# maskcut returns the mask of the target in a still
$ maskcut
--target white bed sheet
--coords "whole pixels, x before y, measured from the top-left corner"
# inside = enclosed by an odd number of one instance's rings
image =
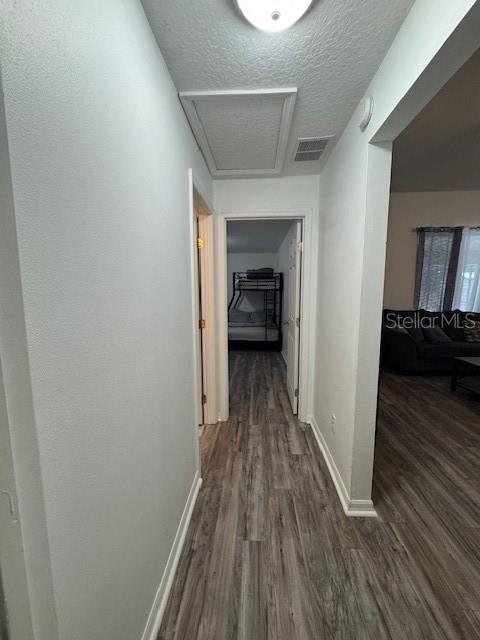
[[[238,326],[230,326],[228,331],[230,340],[259,341],[265,341],[265,338],[269,341],[275,341],[279,339],[279,333],[278,329],[267,329],[267,339],[265,336],[265,327],[253,326],[244,327]]]

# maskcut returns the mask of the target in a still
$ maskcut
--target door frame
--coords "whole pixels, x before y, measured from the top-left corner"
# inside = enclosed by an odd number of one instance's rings
[[[312,412],[314,360],[315,354],[315,314],[316,306],[318,238],[316,233],[317,229],[312,209],[290,210],[266,210],[235,212],[220,212],[217,216],[217,237],[216,248],[218,316],[217,320],[218,332],[218,403],[219,409],[218,420],[222,422],[227,421],[229,416],[229,372],[228,327],[227,222],[233,220],[301,220],[303,225],[302,277],[300,286],[301,306],[301,321],[298,418],[307,423]]]
[[[294,220],[291,225],[290,230],[294,225],[294,232],[289,239],[288,248],[288,273],[284,279],[284,290],[288,287],[288,316],[286,334],[287,345],[286,354],[287,380],[286,379],[287,392],[294,414],[298,416],[298,407],[299,401],[295,391],[298,389],[300,358],[300,347],[301,327],[297,323],[297,319],[301,318],[301,296],[303,252],[299,248],[299,244],[303,243],[303,220]],[[289,286],[292,284],[291,271],[293,265],[295,269],[295,273],[293,285],[293,296]],[[293,366],[293,384],[290,386],[289,371],[289,366]],[[291,337],[293,340],[293,361],[291,361],[290,344]]]
[[[216,423],[218,414],[217,404],[216,361],[216,326],[214,252],[214,223],[213,208],[195,180],[193,170],[189,169],[188,175],[189,185],[190,240],[191,282],[192,325],[193,337],[194,377],[195,411],[197,425],[204,423],[209,424]],[[195,220],[195,211],[197,206],[202,214],[201,230],[204,237],[204,258],[202,262],[203,269],[201,274],[202,280],[203,312],[207,321],[203,336],[205,357],[203,386],[207,401],[204,406],[204,421],[199,413],[197,399],[200,393],[200,386],[201,382],[198,378],[199,365],[198,358],[198,327],[196,290],[197,272],[197,263],[198,259],[196,242],[197,234]]]

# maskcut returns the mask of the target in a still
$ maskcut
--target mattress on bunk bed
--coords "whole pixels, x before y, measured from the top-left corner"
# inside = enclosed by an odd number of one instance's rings
[[[261,311],[245,311],[237,309],[232,309],[229,313],[229,327],[256,327],[260,326],[264,327],[265,323],[265,312]]]
[[[275,341],[279,339],[279,328],[269,322],[265,331],[265,313],[262,311],[245,311],[236,309],[232,309],[229,314],[229,324],[228,328],[229,340],[238,341]]]
[[[277,341],[279,338],[279,332],[278,328],[268,328],[265,335],[265,326],[234,326],[230,325],[228,330],[229,340],[236,341]]]

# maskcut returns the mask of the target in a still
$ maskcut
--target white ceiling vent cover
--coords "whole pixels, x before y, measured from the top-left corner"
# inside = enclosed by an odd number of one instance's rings
[[[294,162],[315,161],[319,160],[326,148],[328,143],[332,138],[334,136],[327,136],[323,137],[298,138],[298,145],[294,157]]]
[[[197,142],[213,177],[236,177],[280,174],[283,170],[297,93],[297,88],[250,90],[224,90],[201,92],[180,92],[179,96]]]

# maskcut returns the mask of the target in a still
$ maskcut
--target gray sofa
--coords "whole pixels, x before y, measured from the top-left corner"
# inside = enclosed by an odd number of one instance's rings
[[[439,312],[431,312],[424,310],[397,310],[385,309],[383,313],[382,344],[382,365],[391,366],[405,373],[417,373],[428,374],[449,373],[452,369],[453,358],[457,356],[480,356],[480,342],[468,342],[465,338],[465,326],[474,321],[480,321],[480,314],[463,312],[458,310]]]

